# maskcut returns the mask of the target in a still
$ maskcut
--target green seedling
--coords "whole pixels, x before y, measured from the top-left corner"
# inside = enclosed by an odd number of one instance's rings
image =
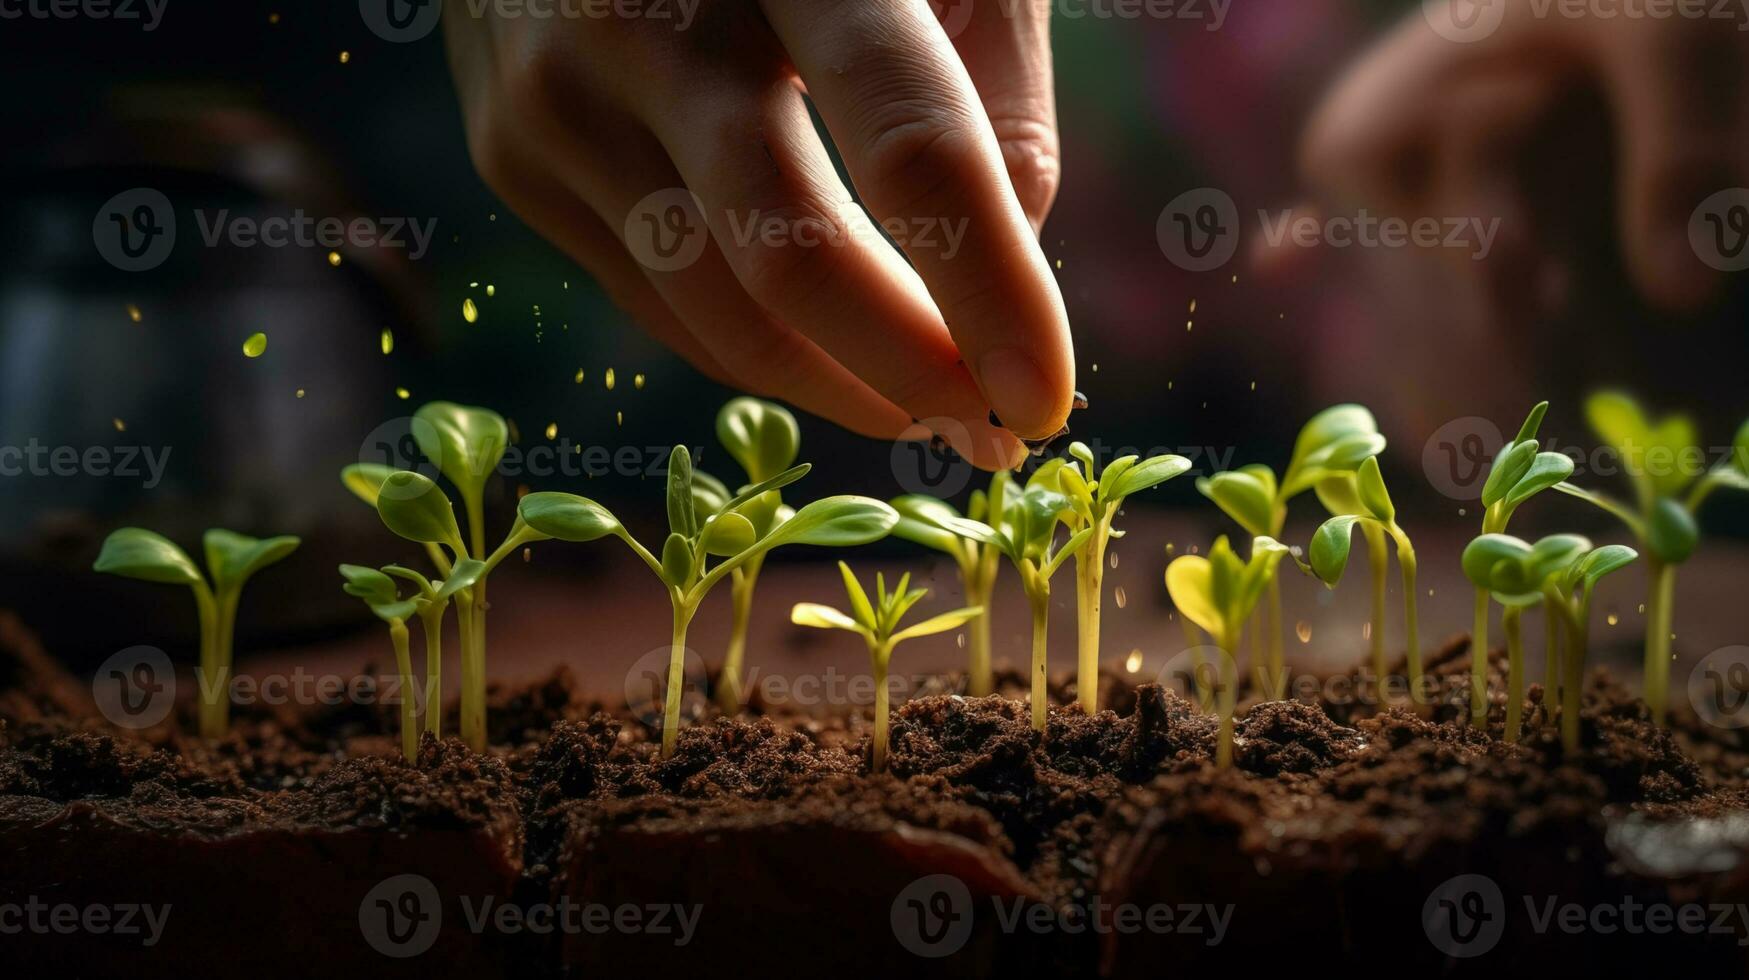
[[[1220,725],[1216,761],[1221,768],[1231,765],[1238,681],[1236,659],[1245,624],[1251,618],[1283,558],[1290,550],[1270,537],[1255,537],[1249,561],[1243,561],[1235,554],[1226,536],[1217,539],[1208,556],[1188,555],[1178,557],[1166,567],[1165,585],[1180,614],[1208,633],[1222,654],[1217,696]]]
[[[686,635],[691,621],[710,590],[752,559],[785,545],[841,547],[865,544],[883,538],[898,520],[897,513],[880,501],[854,496],[829,497],[805,505],[761,538],[742,507],[807,475],[809,464],[798,465],[740,492],[702,521],[694,491],[695,475],[687,448],[676,445],[669,459],[666,499],[669,531],[659,556],[640,544],[608,509],[590,499],[567,493],[534,493],[523,498],[519,508],[520,520],[543,535],[567,541],[588,542],[611,536],[623,541],[665,585],[672,605],[672,638],[662,734],[662,757],[672,756],[679,727]],[[712,557],[722,560],[710,567]]]
[[[1423,679],[1418,630],[1417,562],[1412,542],[1397,522],[1395,507],[1384,484],[1376,456],[1364,460],[1353,476],[1335,476],[1321,483],[1316,490],[1325,507],[1342,515],[1331,518],[1318,528],[1309,547],[1309,567],[1329,588],[1335,588],[1343,576],[1348,561],[1354,528],[1359,525],[1368,541],[1372,583],[1371,651],[1374,674],[1382,685],[1386,672],[1383,635],[1386,587],[1383,560],[1378,554],[1387,535],[1395,548],[1401,572],[1404,595],[1408,677],[1411,692],[1415,698],[1421,697]]]
[[[1381,453],[1387,444],[1369,410],[1356,404],[1336,405],[1315,415],[1297,435],[1288,467],[1279,480],[1267,465],[1254,464],[1199,480],[1198,489],[1253,537],[1282,538],[1290,500],[1335,478],[1351,475],[1364,461]],[[1267,667],[1273,692],[1279,697],[1286,679],[1279,584],[1272,564],[1265,587],[1268,595],[1267,618]],[[1382,542],[1369,555],[1382,558]]]
[[[342,470],[342,481],[353,493],[375,508],[386,526],[398,536],[423,545],[440,577],[451,578],[456,564],[472,557],[484,566],[470,586],[455,595],[461,645],[461,736],[472,750],[485,750],[487,578],[510,553],[548,536],[528,526],[518,517],[501,545],[487,554],[483,504],[486,483],[502,458],[509,434],[503,418],[491,410],[435,401],[420,408],[414,415],[412,429],[419,450],[448,479],[463,501],[469,531],[465,540],[448,496],[431,479],[419,473],[359,463]]]
[[[1573,461],[1563,453],[1539,451],[1538,432],[1548,408],[1546,400],[1533,407],[1514,439],[1500,450],[1491,462],[1481,495],[1484,511],[1482,535],[1504,534],[1513,515],[1523,503],[1565,480],[1574,471]],[[1486,726],[1488,709],[1487,671],[1489,650],[1490,589],[1477,587],[1474,599],[1471,644],[1471,724],[1477,727]]]
[[[1063,563],[1087,544],[1094,531],[1088,526],[1072,533],[1059,548],[1056,543],[1056,530],[1073,512],[1069,498],[1055,489],[1062,460],[1051,460],[1036,470],[1021,493],[1005,495],[999,528],[967,518],[944,517],[941,525],[957,535],[979,541],[1007,557],[1019,573],[1030,607],[1032,628],[1030,704],[1033,727],[1040,732],[1046,728],[1048,713],[1046,683],[1050,580]]]
[[[1639,553],[1619,544],[1594,549],[1586,538],[1575,535],[1549,535],[1533,545],[1506,534],[1483,534],[1466,547],[1462,560],[1466,576],[1505,607],[1503,621],[1509,656],[1509,685],[1505,739],[1516,742],[1521,729],[1524,675],[1520,618],[1524,609],[1542,602],[1549,617],[1565,635],[1565,649],[1553,642],[1549,649],[1550,675],[1564,674],[1561,690],[1563,743],[1570,752],[1579,748],[1579,716],[1584,663],[1587,653],[1593,590],[1601,578],[1634,562]],[[1557,692],[1552,681],[1545,685],[1545,698],[1552,700]]]
[[[883,576],[877,574],[875,597],[873,603],[847,564],[841,561],[839,565],[850,607],[849,614],[825,605],[803,603],[793,606],[791,617],[793,623],[814,628],[846,630],[860,634],[867,644],[875,687],[874,726],[872,770],[884,771],[888,746],[889,708],[888,670],[894,647],[905,640],[951,631],[978,617],[984,611],[977,607],[968,607],[941,614],[901,630],[898,625],[914,605],[928,594],[926,589],[909,590],[909,573],[902,577],[894,591],[888,593]]]
[[[1073,461],[1058,469],[1058,489],[1070,500],[1070,511],[1065,522],[1072,533],[1089,528],[1092,533],[1085,547],[1075,553],[1078,621],[1078,658],[1077,691],[1083,711],[1090,716],[1098,712],[1098,674],[1102,594],[1107,545],[1112,538],[1123,536],[1112,525],[1127,497],[1177,477],[1191,468],[1190,460],[1174,455],[1162,455],[1143,460],[1134,455],[1118,458],[1102,471],[1097,471],[1091,448],[1077,441],[1068,448]]]
[[[950,520],[965,519],[981,523],[997,520],[989,515],[1002,513],[1011,482],[1010,473],[1000,470],[993,474],[987,490],[973,490],[964,515],[947,502],[925,495],[905,495],[890,502],[901,518],[892,531],[893,536],[948,554],[956,563],[967,604],[984,610],[968,625],[968,694],[975,697],[989,696],[995,689],[991,653],[991,611],[994,587],[1001,567],[1002,551],[979,538],[965,536],[946,526]]]
[[[717,415],[716,432],[720,443],[746,474],[750,486],[768,481],[794,466],[799,452],[799,428],[793,415],[780,406],[749,397],[739,397],[728,402]],[[730,637],[717,689],[719,706],[726,714],[739,712],[743,698],[741,681],[754,593],[764,554],[758,555],[732,571],[730,581],[732,614]],[[739,512],[752,524],[756,538],[764,538],[794,511],[784,505],[779,491],[771,491],[742,505]],[[726,488],[695,473],[694,496],[700,507],[701,523],[731,498]]]
[[[199,663],[200,683],[199,734],[206,739],[222,738],[228,730],[230,676],[232,671],[235,623],[243,586],[256,572],[287,557],[301,542],[291,535],[259,540],[222,529],[210,529],[203,535],[203,549],[210,582],[181,548],[157,533],[129,526],[110,533],[93,565],[94,571],[158,583],[185,585],[192,590],[196,601],[200,633]]]
[[[1621,468],[1628,474],[1635,496],[1633,505],[1564,482],[1557,489],[1590,502],[1619,518],[1629,527],[1647,556],[1648,594],[1645,606],[1647,621],[1644,667],[1646,696],[1656,724],[1663,724],[1667,706],[1673,630],[1676,569],[1690,558],[1699,545],[1698,511],[1717,488],[1749,490],[1749,421],[1738,430],[1730,458],[1700,474],[1705,458],[1695,424],[1686,416],[1669,416],[1654,422],[1631,397],[1616,391],[1594,394],[1586,404],[1588,421],[1598,436],[1620,454]]]

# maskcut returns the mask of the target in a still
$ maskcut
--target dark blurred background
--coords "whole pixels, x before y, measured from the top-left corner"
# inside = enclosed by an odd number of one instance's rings
[[[675,442],[704,447],[703,467],[734,476],[711,436],[714,411],[729,396],[642,335],[565,256],[520,224],[473,173],[439,35],[399,45],[372,34],[354,3],[168,0],[154,29],[119,20],[16,18],[0,21],[6,262],[0,270],[0,444],[169,448],[161,483],[119,476],[0,478],[5,598],[65,658],[86,663],[134,642],[191,650],[192,603],[169,590],[85,574],[102,535],[123,522],[154,526],[193,549],[204,526],[305,536],[299,555],[260,578],[245,605],[242,647],[280,661],[382,656],[380,636],[337,589],[336,561],[380,562],[407,555],[334,478],[341,465],[370,456],[385,427],[433,398],[493,406],[512,420],[524,448],[557,440],[649,454]],[[1093,404],[1073,425],[1104,448],[1209,453],[1226,465],[1282,463],[1306,416],[1338,400],[1370,404],[1392,442],[1386,475],[1418,538],[1433,597],[1422,615],[1432,642],[1464,627],[1468,598],[1456,575],[1456,554],[1480,522],[1474,505],[1440,490],[1436,433],[1474,416],[1510,432],[1537,398],[1555,403],[1544,431],[1562,446],[1589,447],[1580,400],[1597,385],[1625,385],[1659,408],[1694,413],[1708,445],[1724,445],[1748,410],[1742,287],[1700,315],[1675,318],[1646,309],[1623,276],[1611,204],[1611,134],[1575,92],[1572,126],[1528,158],[1529,186],[1596,187],[1598,205],[1563,216],[1562,275],[1553,289],[1503,252],[1480,294],[1422,256],[1354,251],[1264,274],[1247,249],[1215,272],[1186,273],[1163,256],[1155,225],[1168,201],[1196,187],[1221,187],[1245,214],[1294,205],[1302,194],[1295,149],[1309,114],[1344,66],[1416,4],[1330,0],[1237,1],[1218,32],[1199,20],[1059,19],[1054,32],[1066,181],[1043,237],[1075,325],[1080,384]],[[494,646],[506,674],[565,660],[614,680],[630,656],[661,644],[666,615],[658,588],[617,549],[548,546],[497,591]],[[1108,615],[1107,659],[1171,654],[1179,641],[1159,579],[1165,541],[1186,549],[1233,530],[1184,478],[1135,504],[1115,583],[1128,591]],[[429,250],[203,247],[194,209],[263,216],[292,210],[435,223]],[[1721,493],[1704,520],[1713,536],[1682,582],[1678,618],[1690,651],[1740,639],[1745,503]],[[93,248],[93,218],[118,192],[157,188],[177,209],[177,249],[150,272],[119,271]],[[806,493],[898,494],[893,450],[803,419]],[[836,600],[836,580],[815,574],[816,554],[785,557],[761,606],[755,642],[860,663],[860,651],[789,630],[782,613],[794,599]],[[494,489],[499,534],[519,485],[588,493],[647,528],[660,519],[658,483],[631,474],[510,479]],[[1357,583],[1333,597],[1307,579],[1289,586],[1290,615],[1316,637],[1341,636],[1325,659],[1359,653],[1365,590]],[[1573,529],[1618,541],[1620,530],[1572,500],[1543,500],[1518,531]],[[914,567],[949,594],[953,576],[933,558],[888,542],[867,560],[884,568]],[[1624,580],[1609,602],[1630,630],[1640,583]],[[1318,516],[1309,496],[1297,506],[1292,540],[1303,544]],[[699,646],[713,658],[726,615],[702,619]],[[1066,668],[1073,620],[1066,608],[1056,619]],[[261,358],[244,357],[243,340],[259,330],[269,339]],[[951,637],[917,663],[953,663]],[[1021,656],[1018,603],[1008,650]]]

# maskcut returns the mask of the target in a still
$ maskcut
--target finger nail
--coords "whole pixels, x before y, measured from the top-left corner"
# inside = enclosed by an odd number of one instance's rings
[[[985,396],[1004,427],[1024,436],[1043,436],[1054,432],[1061,424],[1050,401],[1050,381],[1033,357],[1017,347],[1002,347],[985,352],[978,360],[978,378]]]

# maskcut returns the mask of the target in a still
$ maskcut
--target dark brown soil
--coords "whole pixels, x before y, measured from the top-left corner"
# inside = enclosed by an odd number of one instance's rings
[[[240,714],[228,739],[207,746],[166,726],[140,733],[109,729],[89,704],[89,690],[61,672],[8,617],[0,622],[0,831],[33,846],[0,849],[0,893],[73,881],[62,893],[98,900],[112,884],[103,865],[68,855],[96,838],[152,856],[133,886],[157,881],[200,914],[153,956],[89,960],[147,975],[215,942],[261,976],[302,975],[303,962],[230,949],[223,937],[290,914],[306,948],[328,949],[327,975],[413,975],[439,955],[483,973],[533,975],[714,966],[780,951],[795,971],[898,969],[959,975],[1047,968],[1066,975],[1157,973],[1162,962],[1238,962],[1263,942],[1346,963],[1376,963],[1385,952],[1439,968],[1546,963],[1568,945],[1509,933],[1498,956],[1466,960],[1436,951],[1419,922],[1424,898],[1457,873],[1488,874],[1508,896],[1561,892],[1576,901],[1624,893],[1669,901],[1744,892],[1717,863],[1692,873],[1668,856],[1646,869],[1615,845],[1625,820],[1689,825],[1749,810],[1749,747],[1686,716],[1658,731],[1632,696],[1600,673],[1587,694],[1584,753],[1568,759],[1530,696],[1526,737],[1515,745],[1457,722],[1461,707],[1368,712],[1351,704],[1253,703],[1238,723],[1234,769],[1212,767],[1216,723],[1172,691],[1106,677],[1100,715],[1056,707],[1044,733],[1032,731],[1017,677],[1004,678],[998,697],[963,698],[949,679],[894,710],[888,771],[869,773],[866,718],[719,717],[708,707],[682,731],[674,757],[660,760],[650,730],[581,696],[565,670],[524,690],[495,692],[490,756],[426,738],[416,767],[398,760],[391,708]],[[707,909],[690,944],[647,935],[473,934],[446,924],[435,951],[406,961],[377,955],[360,939],[360,901],[377,881],[406,872],[440,881],[439,890],[521,903],[690,904]],[[985,912],[956,956],[921,960],[900,934],[898,898],[914,880],[952,873],[977,903],[1010,901],[1102,916],[1101,904],[1231,906],[1218,947],[1206,933],[1052,929],[1000,936]],[[1431,657],[1430,671],[1456,676],[1468,668],[1460,640]],[[1621,953],[1608,941],[1562,953],[1558,963],[1609,962]],[[1684,937],[1718,961],[1742,966],[1735,946]],[[71,950],[114,949],[45,943],[32,963],[66,962]],[[294,935],[266,925],[252,937]]]

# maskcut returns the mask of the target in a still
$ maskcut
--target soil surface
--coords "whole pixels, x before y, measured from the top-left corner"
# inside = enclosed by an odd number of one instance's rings
[[[527,689],[492,691],[492,752],[478,757],[454,740],[423,739],[417,766],[399,760],[393,707],[237,712],[230,736],[210,745],[178,733],[194,727],[186,705],[162,726],[137,732],[110,727],[91,704],[89,687],[64,674],[9,617],[0,616],[0,827],[41,829],[75,811],[100,817],[106,833],[146,840],[221,842],[270,831],[295,837],[462,840],[491,866],[469,886],[487,889],[501,875],[507,901],[632,895],[641,881],[681,882],[696,899],[735,874],[749,886],[720,899],[754,911],[691,952],[710,964],[718,947],[776,927],[757,916],[762,901],[796,903],[797,957],[821,969],[879,962],[927,973],[934,961],[910,956],[887,882],[858,896],[858,883],[891,870],[896,888],[946,862],[978,898],[1010,896],[1057,911],[1190,897],[1239,905],[1223,947],[1231,955],[1285,933],[1345,962],[1374,962],[1381,948],[1370,903],[1412,913],[1395,934],[1415,961],[1453,967],[1466,961],[1436,951],[1414,922],[1430,886],[1477,863],[1511,880],[1513,865],[1588,896],[1628,882],[1638,891],[1701,896],[1731,888],[1737,862],[1694,870],[1665,854],[1642,869],[1609,845],[1622,822],[1735,821],[1749,809],[1749,745],[1680,713],[1668,731],[1652,726],[1645,706],[1599,671],[1586,692],[1583,752],[1569,758],[1540,709],[1541,688],[1531,686],[1523,739],[1503,741],[1499,703],[1488,733],[1460,724],[1464,707],[1362,709],[1351,703],[1266,702],[1243,706],[1232,770],[1212,766],[1216,722],[1175,691],[1107,676],[1101,702],[1117,707],[1089,717],[1073,705],[1073,687],[1054,686],[1047,730],[1032,730],[1021,676],[1003,676],[996,697],[964,698],[950,677],[893,710],[888,770],[870,773],[868,721],[862,715],[821,719],[750,712],[730,719],[697,705],[672,758],[660,759],[652,729],[581,694],[563,669]],[[1068,975],[1157,972],[1160,955],[1207,954],[1206,934],[1134,937],[1112,930],[1051,929],[1047,937],[966,946],[974,962],[947,960],[958,975],[1045,964]],[[577,938],[523,936],[505,948],[460,949],[527,976],[650,961],[647,946],[619,958]],[[24,887],[56,866],[0,849],[0,886]],[[1430,656],[1429,672],[1456,678],[1469,668],[1461,639]],[[359,945],[338,949],[374,977],[418,961],[378,958]],[[337,928],[357,933],[358,894],[309,896],[338,904]],[[787,881],[763,874],[799,842],[810,852]],[[407,868],[454,859],[415,850],[401,856]],[[357,877],[368,884],[406,867],[365,867]],[[698,839],[735,845],[687,849]]]

